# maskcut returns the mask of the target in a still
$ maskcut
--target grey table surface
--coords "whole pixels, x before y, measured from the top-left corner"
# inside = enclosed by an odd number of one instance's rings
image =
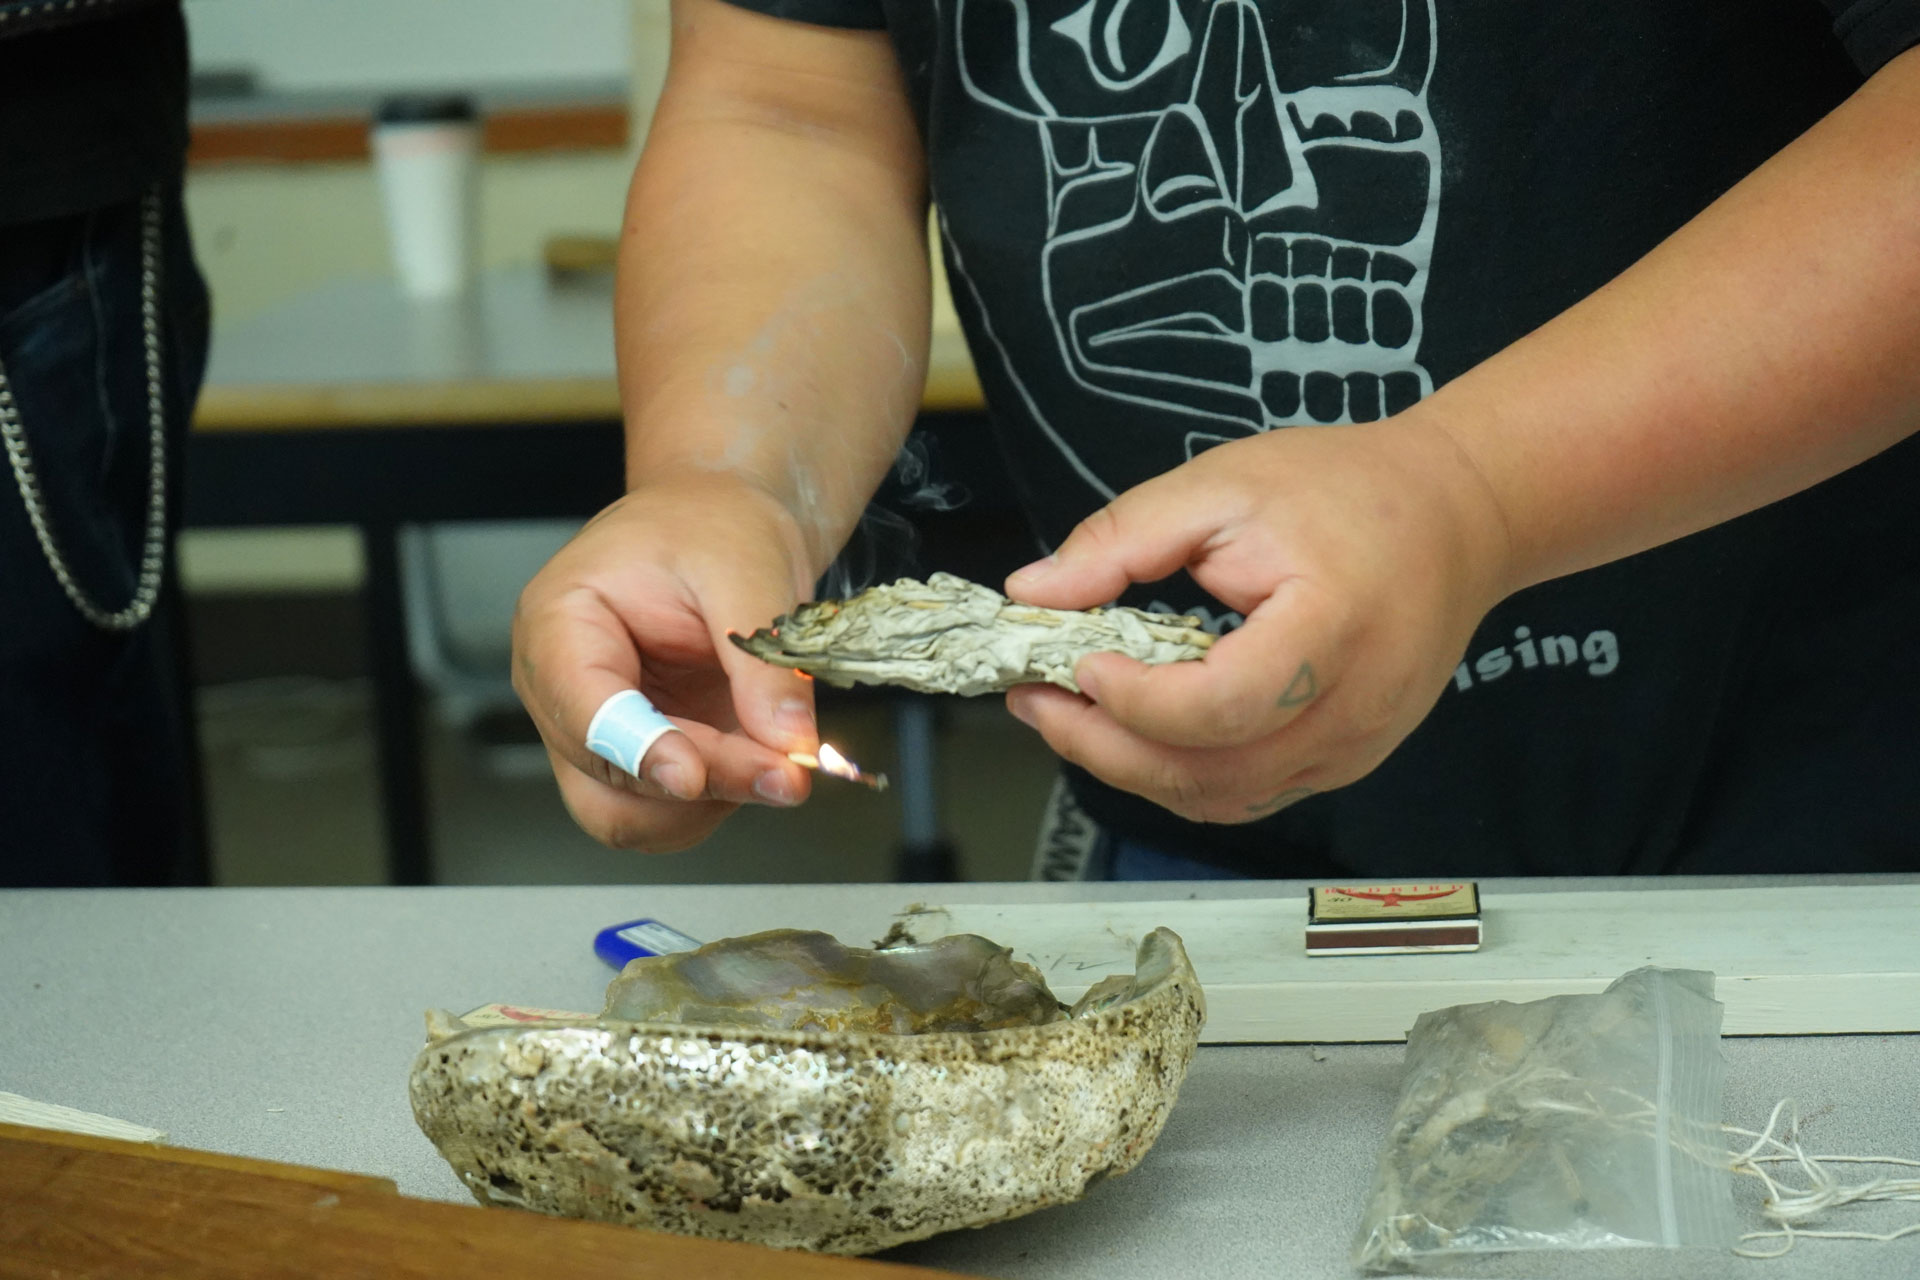
[[[206,375],[209,388],[253,384],[346,384],[615,377],[611,276],[590,274],[555,282],[536,266],[479,272],[469,293],[446,299],[419,300],[405,297],[390,276],[348,277],[312,288],[260,312],[216,326]]]
[[[0,1089],[166,1129],[174,1144],[387,1176],[409,1195],[464,1202],[468,1195],[411,1120],[405,1085],[427,1007],[462,1009],[497,1000],[559,1008],[596,1009],[610,973],[589,950],[597,929],[645,914],[704,938],[790,925],[825,928],[852,942],[877,938],[907,903],[1204,898],[1303,893],[1297,883],[1060,885],[617,887],[0,892]],[[1203,1047],[1161,1140],[1136,1171],[1095,1187],[1086,1200],[979,1230],[958,1232],[895,1250],[888,1257],[973,1274],[1009,1277],[1352,1277],[1346,1255],[1399,1084],[1399,1045]],[[1920,1155],[1920,1035],[1727,1039],[1727,1121],[1757,1128],[1778,1097],[1793,1096],[1808,1117],[1808,1145],[1828,1153]],[[1474,1265],[1471,1274],[1511,1277],[1920,1277],[1920,1236],[1891,1244],[1809,1240],[1784,1259],[1760,1263],[1713,1252],[1632,1250],[1589,1256],[1514,1255]],[[1920,1216],[1911,1206],[1870,1206],[1851,1224],[1884,1231]],[[1486,893],[1528,891],[1546,882],[1487,882]],[[1652,892],[1699,881],[1624,882]],[[1739,1201],[1749,1215],[1757,1197],[1742,1188]]]
[[[479,271],[466,294],[444,299],[407,298],[390,275],[367,275],[332,280],[230,322],[216,320],[205,381],[210,391],[291,385],[329,387],[566,379],[615,379],[612,273],[584,273],[555,277],[536,265]],[[930,394],[972,365],[956,321],[943,309],[936,314],[930,349]]]

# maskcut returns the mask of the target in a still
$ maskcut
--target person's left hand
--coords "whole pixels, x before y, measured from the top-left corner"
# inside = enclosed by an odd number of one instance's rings
[[[1350,783],[1374,769],[1427,714],[1447,682],[1481,616],[1506,592],[1507,533],[1495,494],[1451,436],[1416,410],[1372,425],[1286,428],[1219,446],[1127,492],[1080,524],[1051,557],[1017,572],[1006,581],[1011,598],[1053,608],[1085,608],[1113,600],[1132,582],[1153,582],[1181,570],[1246,621],[1197,661],[1149,666],[1114,653],[1089,655],[1075,669],[1085,698],[1048,685],[1021,685],[1008,693],[1008,706],[1068,761],[1191,820],[1233,824],[1258,819],[1308,795]]]

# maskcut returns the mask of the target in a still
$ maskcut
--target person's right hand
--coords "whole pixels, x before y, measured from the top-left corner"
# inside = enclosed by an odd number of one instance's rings
[[[790,806],[807,798],[811,777],[784,754],[818,746],[810,679],[753,659],[727,641],[728,630],[751,631],[790,609],[813,589],[804,540],[787,508],[772,495],[730,473],[697,473],[653,478],[599,514],[535,576],[521,595],[513,626],[514,682],[548,749],[563,798],[579,825],[605,844],[657,853],[684,848],[701,840],[742,802]],[[663,734],[649,749],[636,778],[586,750],[587,726],[607,697],[637,688],[683,732]]]

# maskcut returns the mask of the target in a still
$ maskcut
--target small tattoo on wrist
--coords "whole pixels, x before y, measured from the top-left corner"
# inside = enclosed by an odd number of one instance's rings
[[[1315,789],[1304,785],[1286,789],[1265,801],[1248,805],[1246,811],[1251,815],[1264,816],[1278,811],[1315,794]]]
[[[1303,662],[1285,690],[1277,701],[1276,706],[1285,709],[1301,706],[1312,700],[1317,695],[1317,679],[1311,664]]]

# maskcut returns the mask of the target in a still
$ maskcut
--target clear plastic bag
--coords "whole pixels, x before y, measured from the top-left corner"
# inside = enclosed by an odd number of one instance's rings
[[[1642,968],[1620,978],[1602,993],[1452,1007],[1421,1015],[1408,1037],[1405,1080],[1352,1256],[1357,1267],[1389,1271],[1454,1255],[1538,1249],[1591,1249],[1634,1245],[1730,1247],[1737,1235],[1728,1154],[1720,1124],[1724,1075],[1719,1043],[1722,1008],[1713,997],[1713,975],[1700,971]]]

